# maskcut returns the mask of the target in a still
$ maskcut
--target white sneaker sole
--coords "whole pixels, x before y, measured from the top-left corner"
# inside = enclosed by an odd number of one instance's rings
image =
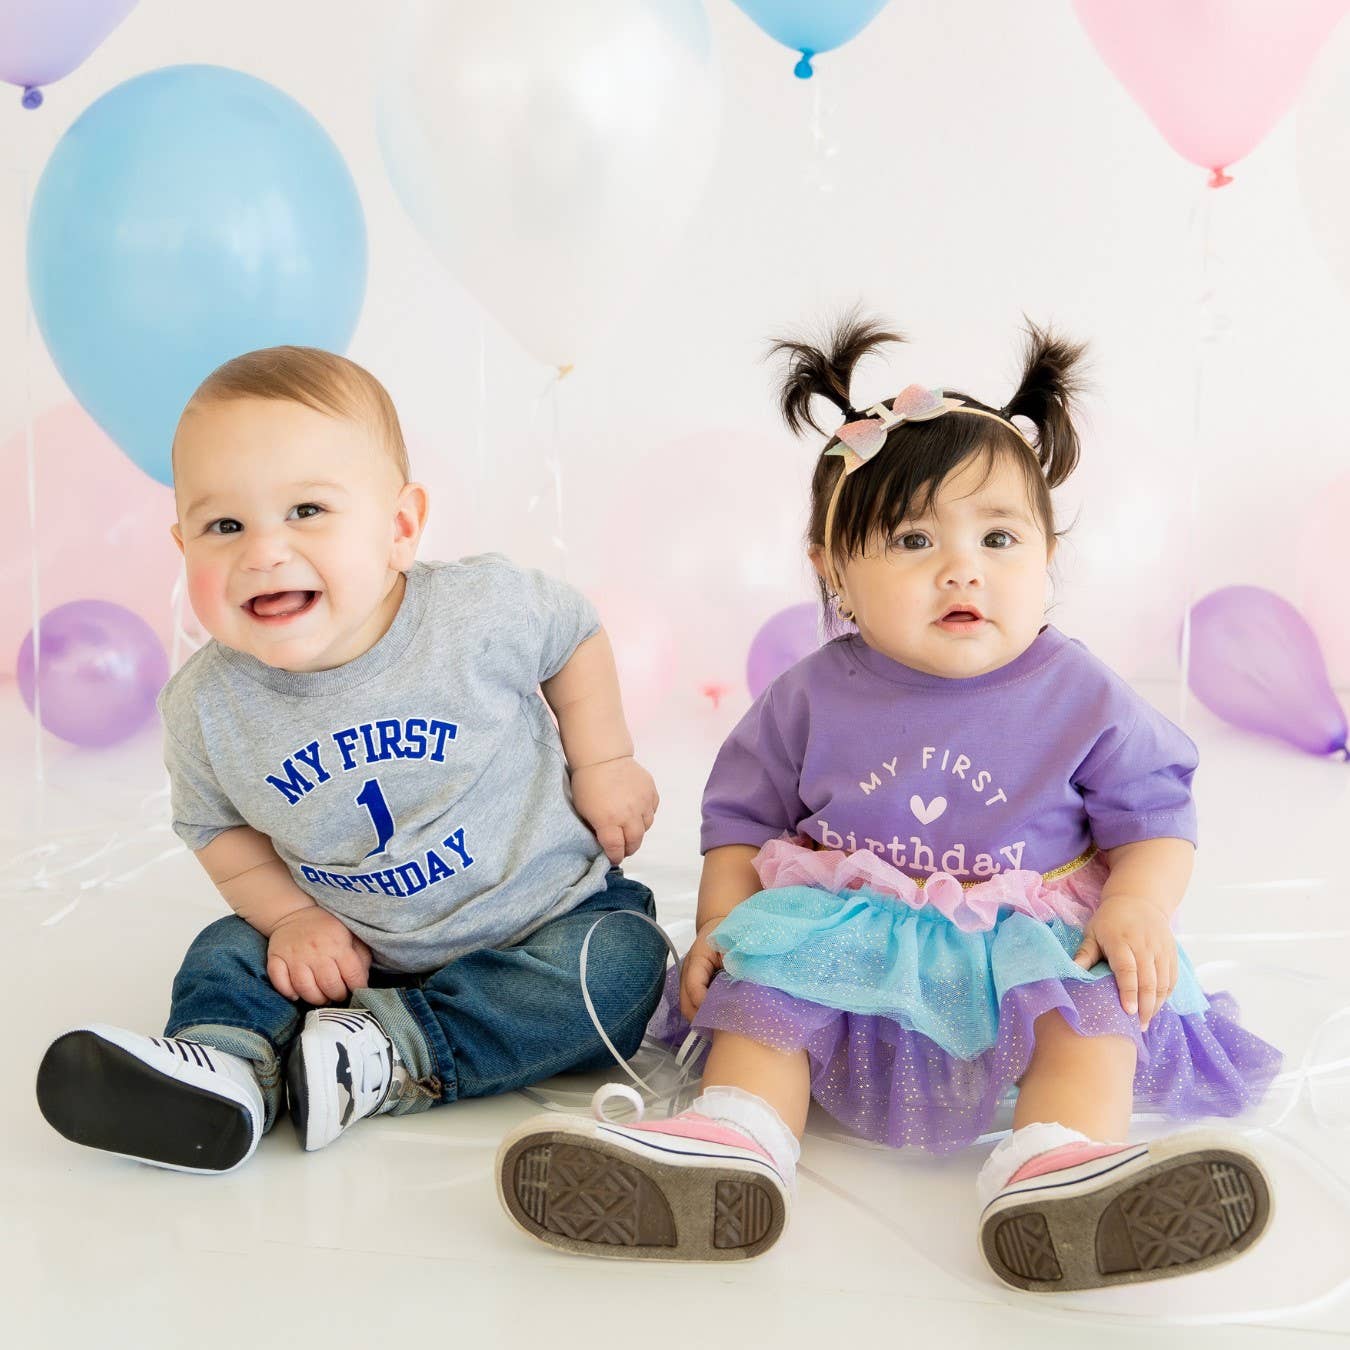
[[[241,1166],[254,1153],[262,1132],[261,1096],[252,1099],[245,1088],[230,1077],[201,1066],[175,1060],[170,1074],[136,1054],[138,1036],[103,1024],[90,1024],[59,1036],[45,1053],[37,1075],[37,1099],[42,1114],[57,1131],[72,1142],[165,1169],[202,1174],[222,1174]],[[204,1059],[214,1052],[203,1049]]]
[[[1011,1287],[1038,1292],[1070,1291],[1174,1277],[1228,1262],[1252,1246],[1267,1228],[1273,1207],[1269,1182],[1258,1161],[1230,1134],[1202,1130],[1176,1135],[1008,1187],[985,1208],[980,1223],[980,1250],[993,1273]]]
[[[759,1256],[776,1242],[788,1220],[791,1195],[775,1169],[765,1159],[741,1149],[679,1136],[632,1130],[612,1123],[560,1114],[526,1121],[501,1142],[496,1163],[499,1197],[508,1216],[524,1233],[563,1251],[612,1259],[682,1261],[724,1261]]]

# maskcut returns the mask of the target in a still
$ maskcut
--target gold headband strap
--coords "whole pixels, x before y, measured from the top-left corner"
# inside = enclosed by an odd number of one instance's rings
[[[912,384],[890,404],[880,403],[867,410],[867,416],[844,424],[835,435],[836,444],[824,453],[839,456],[843,461],[842,471],[837,478],[828,504],[824,528],[824,563],[827,583],[836,595],[840,594],[839,580],[834,568],[832,550],[833,524],[839,497],[846,478],[871,460],[882,447],[892,430],[905,422],[928,421],[953,413],[979,416],[995,421],[1010,430],[1036,455],[1036,448],[1022,430],[999,413],[966,405],[960,399]]]

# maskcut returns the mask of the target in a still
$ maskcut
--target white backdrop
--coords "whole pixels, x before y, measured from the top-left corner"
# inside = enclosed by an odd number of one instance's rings
[[[726,0],[707,0],[725,88],[721,146],[709,186],[680,244],[661,262],[641,302],[549,397],[550,371],[529,357],[434,256],[394,197],[376,141],[375,85],[388,8],[349,0],[231,0],[231,4],[146,0],[36,114],[18,110],[18,91],[1,92],[0,440],[69,395],[35,335],[30,393],[25,390],[21,198],[64,129],[103,91],[143,70],[184,61],[226,64],[269,80],[301,101],[334,137],[358,183],[371,240],[367,302],[349,354],[383,378],[399,406],[418,472],[434,490],[426,557],[493,549],[562,572],[596,598],[623,657],[638,725],[698,718],[713,735],[745,706],[744,656],[755,627],[776,610],[812,595],[801,546],[807,475],[820,443],[793,441],[775,417],[773,373],[760,360],[766,338],[862,300],[912,335],[893,371],[865,370],[861,402],[917,380],[959,386],[997,403],[1011,391],[1022,312],[1091,341],[1094,362],[1081,471],[1058,494],[1061,519],[1075,524],[1061,551],[1053,621],[1134,680],[1174,677],[1191,536],[1193,595],[1232,583],[1258,584],[1307,602],[1306,515],[1350,466],[1343,396],[1350,305],[1314,242],[1299,191],[1296,113],[1286,118],[1218,193],[1173,153],[1107,71],[1063,0],[894,0],[856,42],[819,60],[814,81],[794,80],[791,59]],[[1200,452],[1201,511],[1192,537],[1187,507],[1194,461],[1197,336],[1210,333]],[[1325,589],[1313,615],[1339,686],[1350,685],[1350,639],[1328,617]],[[1331,41],[1312,77],[1323,86],[1350,81],[1350,31]],[[1209,300],[1201,302],[1201,244],[1193,217],[1211,211]],[[564,507],[559,529],[545,465],[557,450]],[[714,712],[707,685],[733,688]]]

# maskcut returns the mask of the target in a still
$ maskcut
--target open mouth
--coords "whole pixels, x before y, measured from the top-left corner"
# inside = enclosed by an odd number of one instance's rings
[[[985,618],[974,608],[955,607],[944,614],[938,622],[940,626],[949,629],[976,628],[983,624]]]
[[[317,601],[320,592],[309,590],[287,590],[255,596],[244,603],[243,607],[253,618],[270,623],[283,623],[294,619],[309,611]]]

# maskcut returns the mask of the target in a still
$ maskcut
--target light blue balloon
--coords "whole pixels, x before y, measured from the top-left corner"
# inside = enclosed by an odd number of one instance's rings
[[[855,37],[883,8],[888,0],[735,0],[736,4],[768,34],[787,47],[802,53],[802,58],[793,69],[798,78],[809,78],[812,74],[811,57],[832,50]]]
[[[177,419],[196,386],[220,363],[248,350],[286,343],[344,350],[356,326],[366,287],[366,229],[358,194],[342,155],[318,122],[297,102],[267,82],[222,66],[186,65],[158,69],[118,85],[88,108],[60,140],[36,188],[28,231],[28,282],[39,327],[60,372],[81,404],[140,468],[163,484],[171,483],[170,446]]]

